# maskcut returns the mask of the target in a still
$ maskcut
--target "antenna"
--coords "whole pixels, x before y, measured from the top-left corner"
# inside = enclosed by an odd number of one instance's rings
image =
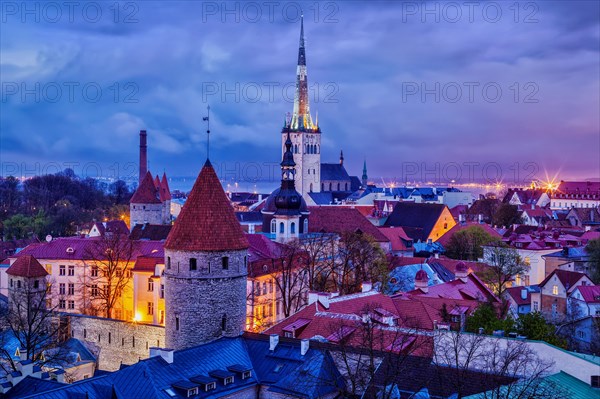
[[[209,159],[209,147],[210,129],[210,123],[209,119],[210,109],[210,105],[208,105],[207,108],[207,116],[205,117],[203,117],[203,121],[206,121],[207,123],[207,131],[206,129],[207,137],[207,159]]]

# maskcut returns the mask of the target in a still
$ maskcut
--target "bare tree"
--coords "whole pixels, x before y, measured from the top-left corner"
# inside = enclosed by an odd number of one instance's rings
[[[90,299],[89,303],[94,309],[105,317],[110,318],[114,317],[113,313],[131,278],[131,270],[135,261],[134,256],[134,242],[128,239],[127,235],[115,234],[106,234],[93,241],[86,251],[86,256],[90,259],[89,263],[90,269],[89,274],[84,277],[83,283]]]
[[[490,387],[478,395],[483,399],[528,398],[556,399],[566,397],[565,392],[541,379],[552,371],[555,363],[541,358],[525,341],[510,340],[482,335],[437,331],[435,337],[435,346],[434,361],[438,368],[451,368],[453,372],[453,377],[447,380],[459,398],[469,394],[469,388],[474,382]],[[473,370],[481,373],[474,378]],[[480,381],[473,380],[478,377]]]
[[[308,281],[308,288],[312,291],[325,291],[327,282],[333,269],[332,265],[335,261],[335,257],[337,246],[337,239],[335,234],[327,233],[313,233],[302,239],[302,247],[305,253],[306,265],[306,270]]]
[[[9,290],[8,301],[8,306],[4,308],[0,327],[4,332],[9,333],[17,340],[21,359],[29,359],[39,364],[54,363],[65,360],[65,353],[57,349],[65,337],[60,318],[53,311],[57,307],[52,305],[51,291],[46,279],[19,278]],[[7,371],[16,371],[16,365],[13,359],[14,353],[9,353],[2,344],[0,367]]]
[[[309,285],[306,269],[306,254],[299,241],[295,240],[287,243],[283,251],[281,259],[272,259],[271,275],[277,290],[277,297],[281,304],[282,313],[287,317],[299,310],[306,302],[306,297]]]
[[[490,246],[488,261],[489,267],[485,269],[482,275],[483,280],[489,285],[499,297],[502,297],[509,283],[518,275],[522,275],[529,271],[529,267],[521,258],[516,250],[505,245],[498,244]]]

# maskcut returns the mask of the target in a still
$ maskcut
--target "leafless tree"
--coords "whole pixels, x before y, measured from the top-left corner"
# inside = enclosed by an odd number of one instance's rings
[[[305,305],[309,286],[306,268],[306,254],[298,240],[287,242],[281,258],[272,260],[271,274],[277,291],[277,297],[281,304],[281,310],[285,317],[288,317]]]
[[[482,399],[534,398],[553,399],[568,397],[563,390],[541,379],[550,373],[554,366],[554,362],[541,358],[525,341],[509,340],[484,335],[437,331],[435,338],[435,346],[434,361],[438,367],[451,367],[453,377],[445,381],[451,385],[459,398],[469,394],[467,390],[473,385],[474,371],[481,373],[478,378],[484,379],[485,385],[490,386],[486,391],[479,394]]]
[[[82,283],[87,290],[90,305],[104,317],[113,318],[113,313],[131,279],[131,270],[135,261],[134,256],[134,241],[128,239],[127,235],[115,234],[107,234],[94,240],[86,250],[86,257],[91,260],[88,262],[89,272]]]
[[[2,310],[3,314],[0,320],[0,330],[15,337],[19,345],[20,357],[40,364],[61,362],[65,360],[65,353],[58,348],[65,337],[60,318],[55,312],[57,302],[52,303],[51,290],[45,278],[32,279],[20,278],[9,290],[8,305]],[[7,371],[16,371],[16,365],[13,359],[14,353],[9,353],[2,344],[0,367]],[[7,337],[3,332],[2,336]]]
[[[483,280],[490,285],[498,297],[502,297],[509,283],[518,275],[522,275],[529,271],[529,267],[521,258],[516,250],[502,244],[497,244],[489,247],[488,261],[489,267],[485,269],[482,275]]]
[[[306,271],[308,280],[309,290],[314,291],[325,291],[328,280],[333,269],[332,265],[334,264],[337,247],[337,239],[335,234],[327,233],[313,233],[302,239],[301,245],[305,253],[306,267]]]

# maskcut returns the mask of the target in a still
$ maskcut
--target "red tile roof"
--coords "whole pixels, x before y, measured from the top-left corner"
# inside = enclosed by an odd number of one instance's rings
[[[556,276],[562,284],[567,290],[571,288],[581,279],[585,277],[590,277],[586,275],[588,274],[583,273],[565,270],[560,269],[556,269],[542,281],[539,285],[540,287],[544,287],[555,274]]]
[[[170,200],[172,199],[166,175],[166,173],[163,173],[162,179],[160,183],[160,197],[161,201]]]
[[[594,286],[588,285],[584,286],[582,285],[577,288],[581,294],[583,300],[587,303],[600,303],[600,285],[592,285]]]
[[[501,235],[489,225],[484,223],[471,222],[467,222],[463,224],[459,223],[454,226],[438,239],[437,242],[443,246],[447,246],[452,236],[458,232],[468,228],[476,226],[481,228],[487,233],[493,237],[500,239]]]
[[[317,206],[315,207],[309,207],[310,214],[309,219],[309,232],[317,232],[335,233],[339,234],[343,233],[360,231],[365,234],[371,235],[377,242],[389,242],[389,239],[382,233],[364,216],[356,209],[344,206]]]
[[[167,238],[164,247],[168,249],[191,251],[221,251],[246,249],[249,245],[232,207],[210,162],[207,160],[200,173],[184,205]]]
[[[155,183],[152,179],[152,174],[148,171],[144,177],[138,188],[131,198],[130,203],[137,204],[160,204],[161,202],[159,195],[159,190],[156,188]]]
[[[561,181],[555,193],[566,194],[574,194],[593,193],[600,194],[600,182],[580,181],[573,181],[569,182],[565,181]]]
[[[511,296],[510,297],[516,302],[517,306],[527,305],[531,304],[531,298],[529,290],[524,287],[516,286],[518,287],[510,287],[506,289],[506,294]],[[522,291],[526,291],[526,296],[524,300],[522,297]]]
[[[408,293],[417,296],[440,298],[466,300],[473,300],[483,302],[491,301],[494,302],[501,302],[494,294],[475,274],[469,274],[465,283],[460,279],[456,279],[448,282],[434,285],[428,287],[428,292],[425,293],[419,289],[413,290]]]
[[[132,269],[133,271],[142,272],[154,272],[157,264],[164,264],[164,258],[144,256],[139,256],[136,260],[134,265]]]
[[[413,242],[412,238],[408,237],[403,228],[401,227],[378,227],[379,231],[387,237],[391,244],[392,251],[404,251],[408,249],[405,244],[406,241]]]
[[[49,274],[47,272],[44,268],[33,256],[29,255],[19,257],[7,270],[6,273],[9,275],[24,277],[43,277]]]

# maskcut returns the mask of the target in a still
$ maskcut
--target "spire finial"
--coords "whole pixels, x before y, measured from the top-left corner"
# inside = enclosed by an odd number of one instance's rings
[[[207,161],[209,158],[209,146],[210,128],[210,123],[209,119],[210,109],[210,105],[207,105],[207,116],[205,117],[203,117],[203,121],[207,122],[207,131],[206,129],[207,137]]]

